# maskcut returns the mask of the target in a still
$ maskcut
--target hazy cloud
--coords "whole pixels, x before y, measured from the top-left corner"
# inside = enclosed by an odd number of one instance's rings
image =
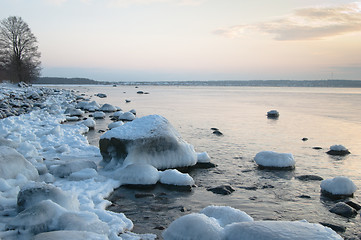
[[[239,25],[233,26],[223,29],[219,29],[213,32],[215,33],[229,38],[242,37],[250,31],[266,33],[274,35],[274,39],[279,40],[304,40],[323,39],[323,38],[361,31],[361,2],[356,2],[354,3],[331,7],[305,8],[295,10],[292,14],[286,16],[272,21],[249,25]]]

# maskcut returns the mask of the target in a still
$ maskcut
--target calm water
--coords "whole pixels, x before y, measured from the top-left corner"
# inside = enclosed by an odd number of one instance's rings
[[[155,197],[135,198],[134,193],[142,190],[119,189],[112,198],[116,204],[112,210],[123,212],[135,223],[135,232],[152,232],[159,235],[161,231],[153,228],[161,226],[165,227],[177,217],[192,212],[196,212],[209,205],[227,205],[245,211],[256,220],[272,219],[277,220],[300,220],[305,219],[310,222],[326,222],[347,227],[346,233],[340,233],[344,238],[357,238],[361,232],[360,215],[349,219],[330,213],[328,209],[336,203],[320,196],[320,181],[302,182],[294,177],[299,175],[310,174],[318,175],[326,179],[343,175],[352,179],[359,189],[352,200],[361,204],[361,89],[309,88],[269,88],[247,87],[208,87],[140,86],[136,88],[132,86],[88,86],[75,88],[100,103],[109,103],[119,106],[125,111],[136,108],[138,117],[153,114],[159,114],[167,118],[188,143],[193,144],[198,152],[207,151],[213,161],[218,167],[206,170],[195,170],[190,173],[198,186],[191,193],[171,191],[159,188],[141,191],[153,193]],[[296,161],[296,169],[292,171],[279,171],[259,170],[253,161],[254,155],[263,150],[292,153]],[[345,157],[332,157],[325,153],[330,145],[342,144],[350,150],[351,154]],[[215,187],[224,184],[230,184],[236,191],[230,195],[225,196],[217,195],[207,191],[207,187]],[[279,120],[267,119],[266,112],[276,108],[280,113]],[[97,130],[105,129],[110,120],[98,120]],[[90,132],[89,139],[91,143],[97,145],[99,134]],[[212,134],[211,127],[217,127],[225,135],[220,137]],[[101,99],[92,95],[100,92],[108,94],[107,98]],[[150,93],[142,95],[135,93],[140,90]],[[311,149],[316,146],[324,148],[320,150]],[[299,198],[304,194],[311,198]],[[125,99],[130,99],[131,103],[125,103]],[[309,141],[301,141],[305,136]]]

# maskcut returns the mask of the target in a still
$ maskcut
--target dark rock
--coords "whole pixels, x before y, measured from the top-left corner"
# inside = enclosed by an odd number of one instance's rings
[[[214,130],[216,131],[213,131],[213,135],[214,134],[218,136],[222,136],[224,134],[218,130]]]
[[[358,204],[352,201],[346,201],[345,203],[356,210],[357,211],[359,211],[361,209],[361,205]]]
[[[103,93],[100,93],[96,94],[97,97],[102,98],[106,98],[107,96],[107,95]]]
[[[307,138],[302,138],[302,141],[307,141],[309,139]]]
[[[216,131],[220,130],[217,128],[211,128],[211,130]]]
[[[216,194],[227,195],[228,195],[235,191],[236,190],[229,185],[222,185],[217,187],[212,188],[208,188],[207,191],[210,191]]]
[[[346,231],[346,227],[338,225],[330,224],[331,223],[320,222],[321,225],[328,227],[332,229],[337,232],[344,232]]]
[[[356,209],[355,211],[352,207],[347,204],[343,202],[339,202],[333,206],[330,210],[330,212],[343,216],[349,218],[356,216],[357,214]]]
[[[322,181],[323,179],[322,177],[315,175],[299,175],[301,176],[297,176],[296,179],[303,181]]]
[[[322,147],[316,147],[318,146],[314,147],[311,149],[320,150],[322,149]]]
[[[250,190],[254,191],[258,189],[257,188],[256,186],[253,186],[249,187],[240,187],[241,189]]]
[[[298,198],[309,199],[312,197],[308,195],[301,195],[299,196],[298,197]]]
[[[154,227],[154,229],[160,230],[164,230],[166,228],[163,226],[156,226],[158,227]]]
[[[262,186],[262,189],[265,189],[274,188],[274,186],[270,184],[265,184],[267,185]]]
[[[142,91],[137,91],[137,94],[144,94],[144,92]]]
[[[330,151],[326,152],[327,154],[335,156],[344,156],[350,154],[350,151],[348,150],[342,150],[338,151],[334,150],[328,150]]]
[[[334,200],[345,199],[351,197],[355,196],[354,195],[353,193],[351,194],[333,194],[327,191],[323,190],[321,190],[321,195],[329,198]]]
[[[192,167],[196,168],[199,168],[204,169],[213,168],[217,167],[217,165],[213,163],[209,162],[203,163],[197,162],[197,164]]]
[[[184,192],[188,192],[192,191],[192,187],[194,186],[186,185],[177,185],[165,184],[161,183],[162,186],[170,190]]]
[[[267,117],[273,119],[278,119],[279,117],[279,112],[276,110],[272,110],[268,112],[267,113]]]
[[[257,200],[257,197],[253,196],[255,197],[249,197],[249,200],[253,200],[251,201]]]
[[[98,133],[104,133],[106,131],[104,130],[98,130]]]

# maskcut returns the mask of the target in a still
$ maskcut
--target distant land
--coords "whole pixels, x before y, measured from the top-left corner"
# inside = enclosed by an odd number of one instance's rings
[[[126,81],[120,82],[110,82],[98,81],[90,79],[84,78],[71,78],[49,77],[42,77],[32,83],[37,84],[47,84],[51,85],[55,84],[72,85],[70,84],[79,85],[162,85],[185,86],[241,86],[264,87],[324,87],[347,88],[361,88],[361,80],[293,80],[222,80],[200,81],[165,81],[153,82],[149,81],[127,82]]]

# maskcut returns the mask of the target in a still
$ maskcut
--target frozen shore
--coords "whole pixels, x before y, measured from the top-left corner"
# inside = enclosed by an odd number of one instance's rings
[[[133,223],[123,213],[116,213],[105,210],[111,203],[105,199],[118,187],[128,180],[134,181],[133,177],[141,170],[152,171],[154,178],[145,181],[157,181],[163,177],[165,183],[174,182],[178,177],[188,182],[192,182],[187,176],[181,175],[177,172],[167,172],[162,175],[157,169],[146,166],[128,165],[129,169],[134,173],[122,178],[112,177],[113,172],[100,172],[99,164],[104,160],[98,147],[90,146],[84,134],[90,129],[81,121],[70,124],[63,124],[68,117],[64,114],[69,107],[75,107],[78,96],[72,91],[40,88],[16,88],[12,86],[5,86],[1,88],[0,99],[5,99],[7,95],[18,96],[19,100],[27,96],[24,92],[36,91],[41,97],[41,104],[36,103],[36,107],[18,116],[11,116],[0,120],[0,142],[3,147],[2,166],[10,176],[0,179],[0,238],[5,239],[30,239],[36,235],[35,239],[59,239],[63,238],[74,239],[156,239],[154,234],[145,234],[141,235],[132,233]],[[316,236],[320,239],[342,239],[335,232],[318,224],[309,224],[305,222],[259,222],[239,224],[244,220],[231,218],[237,210],[228,208],[216,209],[211,208],[210,212],[203,211],[189,216],[185,221],[181,219],[173,224],[164,234],[164,239],[181,239],[177,236],[183,235],[189,220],[194,223],[191,227],[196,228],[188,234],[187,239],[232,239],[241,236],[239,230],[246,228],[250,231],[245,233],[244,239],[258,239],[256,229],[264,228],[261,233],[264,239],[278,239],[282,231],[276,231],[281,227],[294,229],[287,232],[288,239],[292,239],[295,234],[302,236],[296,239],[303,239],[302,234],[312,234],[304,236]],[[29,175],[25,169],[9,164],[5,167],[8,156],[14,155],[14,150],[21,155],[21,162],[30,164],[36,171]],[[19,204],[19,195],[25,195],[24,199],[30,199],[24,204]],[[266,230],[273,227],[272,238]],[[108,168],[118,167],[117,161]],[[211,229],[213,234],[208,233],[206,229]],[[120,169],[117,174],[122,173],[124,169]],[[138,177],[136,181],[144,181]],[[37,216],[35,222],[33,216]]]

